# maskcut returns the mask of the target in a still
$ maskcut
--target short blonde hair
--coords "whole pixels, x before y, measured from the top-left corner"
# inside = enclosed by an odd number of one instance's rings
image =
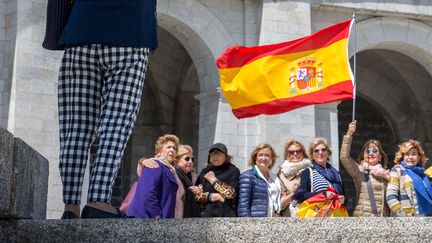
[[[269,169],[271,169],[275,163],[277,156],[274,149],[273,148],[270,144],[260,144],[252,151],[249,163],[250,166],[254,166],[256,162],[257,156],[260,150],[268,148],[271,152],[272,156],[271,166],[270,164]]]
[[[312,158],[313,156],[312,157],[315,147],[321,144],[322,144],[326,147],[329,159],[332,154],[332,151],[326,139],[321,137],[316,137],[318,138],[314,138],[309,146],[309,157]]]
[[[179,141],[178,137],[172,134],[166,134],[164,135],[159,137],[156,142],[155,145],[155,154],[158,154],[161,150],[164,144],[165,144],[170,141],[172,141],[176,146],[176,154],[178,151],[179,145]]]
[[[188,145],[180,144],[178,150],[178,152],[176,158],[177,161],[183,157],[184,155],[189,153],[193,155],[193,151],[192,147]]]
[[[307,158],[308,158],[308,155],[304,146],[302,143],[296,140],[292,139],[290,139],[285,143],[284,150],[284,159],[287,159],[288,157],[288,148],[292,145],[296,145],[300,147],[304,157]]]
[[[396,153],[394,161],[395,164],[400,164],[400,161],[403,160],[403,156],[410,150],[413,149],[417,149],[420,159],[419,163],[422,167],[423,166],[427,163],[428,159],[425,154],[423,150],[419,141],[411,139],[409,139],[409,140],[399,145],[399,151]]]

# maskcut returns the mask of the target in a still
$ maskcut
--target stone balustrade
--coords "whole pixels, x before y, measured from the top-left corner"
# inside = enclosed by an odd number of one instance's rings
[[[46,219],[46,214],[48,179],[48,160],[46,159],[22,140],[13,136],[9,131],[0,128],[0,219]]]

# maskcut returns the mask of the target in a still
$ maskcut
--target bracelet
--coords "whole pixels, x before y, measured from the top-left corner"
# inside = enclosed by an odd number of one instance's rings
[[[213,186],[218,182],[220,181],[218,179],[214,179],[216,180],[213,180],[210,184]]]

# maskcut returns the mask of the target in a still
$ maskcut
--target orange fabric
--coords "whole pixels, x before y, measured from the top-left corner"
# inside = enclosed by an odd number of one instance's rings
[[[320,217],[348,217],[348,213],[346,208],[340,203],[338,199],[339,195],[337,194],[331,199],[327,199],[325,195],[321,193],[319,193],[311,197],[301,203],[297,211],[297,217],[303,218]],[[328,188],[329,191],[333,188]]]

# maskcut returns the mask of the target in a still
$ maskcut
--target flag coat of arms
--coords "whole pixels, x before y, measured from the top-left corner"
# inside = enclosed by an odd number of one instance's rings
[[[276,44],[251,47],[235,46],[229,47],[216,61],[220,75],[220,86],[224,96],[230,105],[234,114],[238,118],[251,117],[262,114],[272,115],[281,113],[305,106],[330,102],[341,100],[352,99],[354,95],[353,77],[349,63],[348,50],[348,40],[353,20],[348,20],[328,27],[306,37],[287,42]]]

